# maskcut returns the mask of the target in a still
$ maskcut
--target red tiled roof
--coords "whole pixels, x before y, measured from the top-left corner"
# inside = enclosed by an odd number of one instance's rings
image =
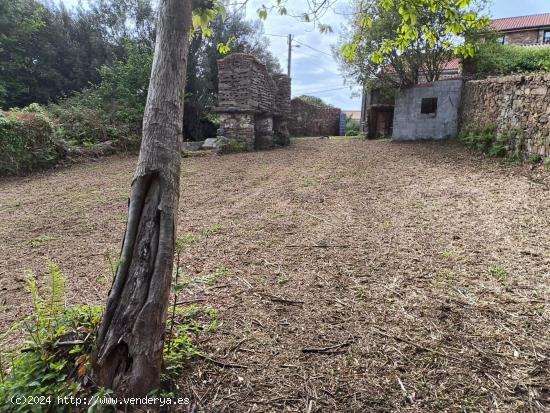
[[[458,70],[460,67],[460,59],[458,58],[453,58],[453,59],[449,61],[445,64],[443,66],[443,70]]]
[[[446,63],[442,63],[441,67],[442,67],[443,71],[456,71],[460,69],[460,59],[458,58],[453,58]],[[388,66],[384,68],[384,73],[395,73],[395,69],[392,66]]]
[[[503,31],[520,29],[541,27],[548,26],[550,27],[550,13],[546,13],[544,14],[533,15],[527,16],[522,16],[505,18],[495,19],[491,22],[493,29],[497,31]]]

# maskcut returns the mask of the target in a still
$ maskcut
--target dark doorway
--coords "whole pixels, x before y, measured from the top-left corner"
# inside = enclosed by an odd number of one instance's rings
[[[391,107],[372,107],[369,116],[369,138],[374,138],[374,139],[391,137],[393,130],[393,120],[394,110],[393,106]]]

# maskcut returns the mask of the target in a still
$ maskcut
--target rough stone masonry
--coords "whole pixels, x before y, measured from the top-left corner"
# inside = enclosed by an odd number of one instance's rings
[[[528,156],[533,155],[544,157],[550,157],[550,75],[517,75],[465,82],[459,116],[459,121],[461,130],[479,129],[489,127],[495,127],[498,135],[511,135],[512,146],[519,148],[521,153]]]
[[[291,114],[289,120],[289,128],[290,136],[296,137],[317,136],[335,136],[339,135],[341,110],[337,108],[326,107],[320,107],[307,102],[299,98],[296,98],[291,101]]]
[[[216,110],[219,116],[220,124],[218,132],[218,147],[222,150],[226,148],[234,148],[244,150],[265,149],[277,146],[289,145],[288,119],[290,112],[291,81],[287,75],[270,75],[265,65],[260,62],[252,55],[236,53],[218,61],[219,79],[218,106]]]

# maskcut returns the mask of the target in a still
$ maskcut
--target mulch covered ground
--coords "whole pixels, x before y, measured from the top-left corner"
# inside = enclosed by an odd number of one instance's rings
[[[218,364],[205,360],[195,361],[179,382],[182,394],[193,399],[193,405],[183,411],[216,412],[544,412],[550,409],[550,174],[542,168],[507,165],[475,155],[452,143],[395,144],[385,141],[302,139],[285,149],[256,153],[184,159],[179,232],[193,234],[195,241],[182,260],[189,284],[178,300],[216,308],[221,327],[199,336],[196,345]],[[29,311],[31,305],[23,283],[27,268],[43,275],[46,257],[55,260],[68,279],[68,303],[103,303],[111,281],[106,253],[117,256],[124,228],[126,204],[135,157],[114,157],[100,161],[30,177],[3,179],[0,183],[0,332]]]

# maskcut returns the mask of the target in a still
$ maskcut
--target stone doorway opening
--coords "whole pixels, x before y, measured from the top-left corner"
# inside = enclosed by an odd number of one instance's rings
[[[255,129],[255,134],[254,149],[258,150],[267,149],[273,146],[274,131],[273,128],[273,117],[268,115],[259,114],[255,116],[255,121],[254,125]]]

